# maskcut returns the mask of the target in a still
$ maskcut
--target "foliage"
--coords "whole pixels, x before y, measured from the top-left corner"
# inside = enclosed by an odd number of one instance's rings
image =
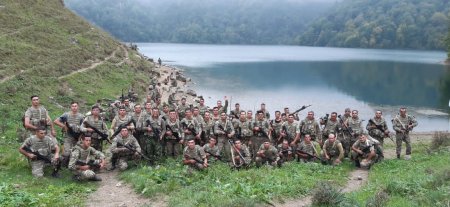
[[[66,0],[66,5],[80,15],[109,32],[121,40],[131,42],[159,42],[192,43],[235,44],[292,44],[296,36],[303,31],[310,22],[318,17],[334,4],[334,1],[314,1],[268,0],[264,1],[254,0],[212,0],[208,1],[196,0],[192,1],[176,0],[167,0],[163,1],[151,0],[144,1],[138,0]]]
[[[434,151],[438,150],[441,148],[450,146],[450,135],[449,133],[441,132],[436,132],[433,137],[432,140],[431,144],[430,149]]]
[[[345,0],[326,16],[312,24],[302,36],[297,40],[300,45],[319,46],[353,47],[372,48],[393,48],[416,49],[445,49],[444,39],[445,35],[448,30],[448,18],[450,10],[450,5],[449,1],[434,0],[399,0],[395,1],[385,0],[374,1],[370,0]]]
[[[312,204],[316,206],[336,206],[342,202],[344,198],[344,196],[342,192],[335,186],[332,183],[328,182],[321,182],[317,184],[312,193]]]
[[[122,178],[133,184],[137,192],[152,197],[162,194],[169,195],[169,206],[197,206],[201,204],[203,206],[246,206],[259,205],[262,203],[270,203],[275,200],[280,200],[304,196],[312,189],[317,182],[325,180],[333,180],[337,183],[345,183],[347,174],[351,168],[348,164],[339,167],[325,166],[314,163],[306,164],[288,163],[281,168],[272,169],[264,167],[260,168],[252,168],[247,170],[233,171],[228,165],[221,163],[215,164],[210,168],[203,172],[195,172],[191,174],[181,165],[181,161],[170,160],[162,166],[156,167],[144,167],[127,171],[121,174]]]

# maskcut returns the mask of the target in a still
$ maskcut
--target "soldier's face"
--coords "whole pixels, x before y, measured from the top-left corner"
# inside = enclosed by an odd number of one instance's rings
[[[287,142],[283,142],[283,146],[282,144],[283,148],[288,148],[289,147],[289,143]]]
[[[129,100],[125,100],[124,103],[124,105],[129,106]]]
[[[137,106],[139,105],[135,106],[135,112],[137,113],[141,113],[142,109],[141,106]]]
[[[188,140],[188,147],[192,149],[195,148],[195,144],[194,140],[190,140],[189,142]]]
[[[235,142],[235,144],[236,148],[240,149],[242,144],[241,142]]]
[[[235,108],[238,109],[240,108],[240,105],[236,104],[238,105],[235,105]]]
[[[218,107],[221,107],[222,106],[222,102],[220,101],[218,101],[217,104]]]
[[[158,117],[159,115],[159,110],[155,109],[153,109],[152,112],[152,116],[154,117]]]
[[[307,116],[307,118],[311,120],[314,119],[314,113],[309,112]]]
[[[124,109],[120,109],[119,112],[120,115],[125,115],[126,114],[126,110]]]
[[[264,147],[265,149],[269,149],[270,145],[270,143],[268,142],[264,142]]]
[[[75,103],[71,105],[71,111],[73,112],[77,112],[78,110],[78,104]]]
[[[46,133],[46,131],[44,130],[37,130],[36,135],[38,138],[43,139],[45,137]]]
[[[189,110],[185,112],[185,116],[191,118],[192,116],[192,112]]]
[[[360,135],[359,139],[361,143],[362,142],[365,142],[367,138],[366,137],[365,135]]]
[[[355,118],[359,117],[358,116],[358,112],[357,111],[353,111],[352,113],[352,117]]]
[[[400,109],[400,115],[404,116],[405,114],[406,116],[406,109]]]
[[[210,139],[209,142],[211,145],[215,145],[216,144],[216,140],[214,139]]]
[[[252,119],[252,115],[253,116],[251,112],[248,112],[247,114],[247,118],[250,119]]]
[[[199,114],[199,110],[198,109],[194,109],[193,113],[194,115],[198,115]]]
[[[381,118],[382,114],[381,111],[377,111],[375,115],[377,118]]]
[[[282,117],[281,116],[281,113],[277,112],[276,114],[275,112],[275,117],[278,118]]]
[[[351,113],[351,111],[350,110],[346,110],[345,113],[345,115],[350,115]]]
[[[94,115],[98,115],[100,111],[98,108],[95,108],[91,110],[91,113]]]
[[[240,113],[240,119],[245,120],[246,116],[246,114],[244,113]]]
[[[228,116],[224,113],[221,114],[221,118],[224,122],[225,121],[227,117]]]
[[[91,138],[89,137],[85,137],[83,141],[82,139],[83,145],[85,148],[86,148],[90,146],[91,146]]]
[[[310,142],[311,141],[311,137],[308,135],[304,137],[305,142]]]
[[[200,105],[204,105],[204,100],[202,98],[200,101]]]
[[[331,114],[330,119],[330,120],[335,121],[336,121],[337,117],[337,114]]]
[[[176,113],[174,112],[170,112],[169,115],[170,118],[172,119],[176,119]]]
[[[335,136],[331,136],[331,134],[328,138],[329,142],[333,143],[335,140]]]
[[[39,101],[39,97],[33,97],[32,100],[32,105],[34,106],[38,106],[40,102]]]
[[[293,116],[289,116],[288,118],[288,122],[291,123],[295,122],[294,121],[294,120]]]
[[[264,118],[264,117],[263,113],[258,113],[258,115],[257,115],[259,120],[263,120]]]
[[[121,133],[122,137],[127,137],[128,135],[128,129],[127,128],[123,128],[120,133]]]
[[[209,120],[210,118],[210,113],[205,113],[204,116],[205,120]]]
[[[265,109],[265,105],[263,103],[261,106],[262,111],[263,110]]]

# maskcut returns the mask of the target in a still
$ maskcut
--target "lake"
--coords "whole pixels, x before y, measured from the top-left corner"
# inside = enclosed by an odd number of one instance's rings
[[[450,69],[441,63],[446,57],[446,52],[436,51],[428,51],[361,49],[290,46],[257,46],[223,45],[172,44],[154,43],[138,43],[139,52],[155,59],[161,58],[164,63],[184,69],[186,76],[192,78],[193,84],[188,86],[204,97],[208,106],[215,106],[217,100],[223,100],[226,95],[233,106],[237,102],[241,104],[241,109],[252,110],[257,109],[263,101],[273,117],[273,111],[289,107],[291,112],[305,105],[313,105],[299,115],[305,117],[308,110],[313,110],[317,118],[334,111],[341,115],[346,107],[359,110],[360,117],[365,120],[364,127],[370,117],[374,117],[374,110],[381,109],[387,120],[391,120],[401,106],[408,106],[408,112],[418,119],[419,125],[414,131],[424,132],[449,129],[449,118],[448,114],[450,93]]]

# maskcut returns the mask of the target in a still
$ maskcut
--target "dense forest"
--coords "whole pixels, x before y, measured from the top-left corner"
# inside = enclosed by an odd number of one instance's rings
[[[257,0],[193,0],[189,1],[179,0],[65,0],[66,6],[91,22],[101,27],[123,41],[132,42],[158,42],[191,43],[234,44],[294,44],[294,40],[304,31],[309,23],[323,15],[338,1],[334,0],[267,0],[263,1]]]
[[[369,48],[394,48],[417,49],[447,49],[444,42],[448,29],[448,19],[450,8],[450,4],[448,0],[345,0],[338,5],[331,13],[312,24],[308,30],[298,40],[298,44],[314,46],[360,47]]]

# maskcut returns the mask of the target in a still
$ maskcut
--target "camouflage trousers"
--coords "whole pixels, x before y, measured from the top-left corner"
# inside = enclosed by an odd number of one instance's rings
[[[142,148],[142,153],[151,159],[151,160],[156,161],[160,160],[163,158],[163,154],[165,154],[165,152],[163,152],[164,148],[163,149],[163,144],[158,138],[151,136],[144,136],[144,138],[140,141],[142,141],[141,150]]]
[[[79,176],[80,176],[80,180],[89,180],[94,178],[96,174],[93,170],[87,170],[83,171],[79,170],[74,170],[73,173],[74,175]]]
[[[58,161],[54,159],[54,155],[53,154],[48,157],[51,158],[52,163],[46,163],[45,161],[41,160],[30,160],[30,164],[32,172],[32,175],[35,177],[43,177],[44,175],[44,168],[47,167],[56,168],[58,164]]]
[[[75,138],[68,135],[65,135],[64,138],[64,147],[63,156],[65,157],[69,157],[72,151],[72,148],[77,145],[78,139],[79,138]]]
[[[258,152],[259,148],[264,142],[269,141],[270,143],[270,139],[267,137],[254,136],[249,140],[251,140],[251,144],[250,148],[252,156],[252,159],[256,161],[256,153]]]
[[[182,148],[182,144],[178,143],[180,142],[176,140],[171,139],[173,140],[166,140],[165,144],[165,148],[166,154],[167,156],[178,157],[181,153]]]
[[[410,155],[411,153],[411,142],[410,138],[409,133],[396,133],[396,154],[399,155],[401,154],[402,144],[402,142],[405,142],[406,146],[406,155]]]
[[[280,161],[279,157],[268,158],[266,157],[261,157],[257,156],[255,159],[256,166],[259,167],[266,163],[266,162],[270,165],[274,167],[281,165],[281,159]]]
[[[102,152],[103,142],[103,140],[96,138],[92,138],[91,141],[91,147],[92,147],[97,150],[101,152]]]
[[[228,143],[229,138],[223,135],[219,136],[218,135],[217,141],[217,145],[223,161],[230,161],[231,159],[231,146],[229,142]]]
[[[128,161],[132,160],[136,161],[140,159],[139,158],[134,156],[132,153],[128,152],[123,152],[119,153],[108,153],[106,157],[106,161],[107,169],[110,170],[115,168],[116,167],[117,167],[122,171],[127,169],[128,167]]]
[[[352,145],[352,141],[351,140],[353,139],[351,134],[344,132],[342,134],[341,132],[337,138],[341,143],[343,147],[344,153],[344,157],[349,157]],[[354,141],[353,142],[354,144]]]

